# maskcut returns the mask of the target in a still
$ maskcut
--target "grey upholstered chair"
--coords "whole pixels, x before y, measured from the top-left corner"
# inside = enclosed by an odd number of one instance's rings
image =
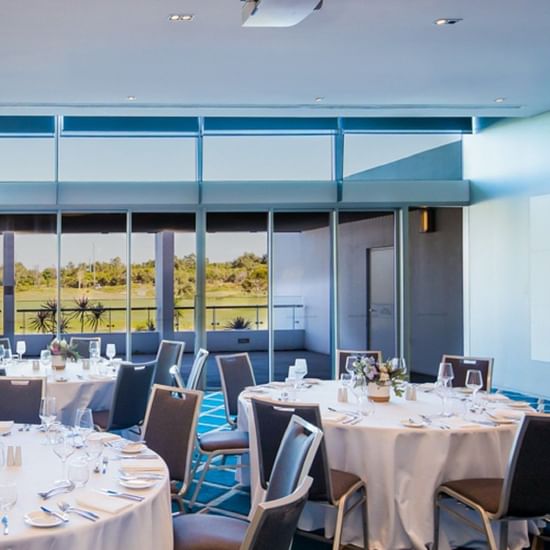
[[[198,439],[199,456],[196,463],[195,471],[198,467],[203,455],[207,457],[189,505],[193,508],[202,485],[214,459],[219,456],[223,457],[222,464],[213,466],[219,468],[225,468],[225,457],[246,454],[249,450],[249,443],[248,432],[235,429],[237,425],[236,417],[238,410],[238,395],[248,386],[255,385],[254,377],[250,360],[247,353],[242,353],[231,355],[217,356],[216,358],[221,380],[226,415],[228,422],[233,429],[229,431],[214,431],[203,434]]]
[[[346,372],[345,368],[347,359],[352,356],[365,356],[373,359],[379,364],[382,360],[382,351],[368,350],[363,351],[359,350],[337,350],[337,363],[338,369],[337,378],[341,374]]]
[[[186,492],[191,481],[191,468],[195,437],[203,395],[201,391],[178,389],[168,386],[154,385],[149,400],[143,428],[143,438],[147,443],[148,447],[160,455],[167,464],[172,482],[172,497],[177,503],[181,510],[184,510],[182,497]],[[175,482],[181,482],[181,487],[177,491]]]
[[[170,385],[173,383],[173,375],[171,369],[174,365],[179,372],[185,347],[185,342],[164,340],[161,340],[158,348],[156,357],[154,360],[146,362],[137,362],[125,363],[137,366],[154,366],[155,370],[153,384]]]
[[[311,475],[314,479],[309,498],[310,501],[324,502],[336,508],[337,514],[332,549],[339,549],[341,545],[341,540],[345,519],[350,512],[360,507],[362,515],[364,541],[368,541],[367,486],[358,476],[351,473],[330,468],[325,444],[322,442],[311,469]],[[322,428],[320,412],[318,404],[294,404],[282,403],[252,398],[251,401],[256,435],[259,442],[258,449],[259,471],[260,482],[263,488],[269,488],[267,482],[271,474],[278,445],[292,415],[297,415],[318,428]],[[308,537],[311,533],[303,532]],[[312,538],[320,538],[316,535]]]
[[[113,395],[112,404],[109,410],[97,411],[93,412],[94,423],[98,429],[103,431],[120,430],[134,427],[142,423],[145,416],[151,385],[155,369],[155,364],[140,365],[128,364],[123,364],[119,367]]]
[[[453,387],[464,387],[465,385],[467,371],[470,369],[476,369],[481,371],[483,382],[482,390],[486,391],[490,391],[492,383],[493,358],[470,357],[449,355],[443,355],[441,362],[451,363],[453,368],[454,376],[452,383]]]
[[[200,348],[194,358],[194,360],[186,383],[183,383],[182,368],[174,365],[170,368],[170,373],[175,381],[177,386],[182,389],[196,390],[198,387],[206,361],[210,353],[206,349]]]
[[[77,352],[81,358],[90,358],[89,347],[91,342],[98,342],[100,353],[101,351],[101,337],[71,337],[69,342],[70,346],[75,346]]]
[[[40,419],[39,415],[41,398],[44,396],[46,385],[44,378],[32,378],[2,377],[0,380],[0,421],[11,420],[17,423],[36,424],[40,424]]]
[[[550,513],[550,469],[547,464],[550,453],[550,415],[538,414],[529,414],[524,416],[522,423],[518,430],[506,473],[504,478],[468,479],[449,481],[440,485],[435,495],[434,512],[434,542],[432,549],[437,550],[439,543],[439,518],[441,508],[449,511],[454,516],[485,534],[490,550],[497,550],[497,544],[489,521],[498,521],[500,525],[500,550],[507,550],[508,522],[519,519],[533,519],[543,517]],[[458,510],[446,506],[449,499],[459,502],[479,514],[482,524],[481,528]]]
[[[264,504],[260,504],[254,512],[252,523],[234,518],[216,515],[202,514],[181,515],[174,518],[174,550],[264,550],[289,550],[299,517],[304,505],[311,478],[306,478],[322,438],[322,432],[299,417],[292,416],[280,444],[273,468],[268,490]]]

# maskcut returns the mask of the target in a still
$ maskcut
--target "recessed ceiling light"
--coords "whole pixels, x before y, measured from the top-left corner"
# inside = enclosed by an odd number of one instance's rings
[[[324,97],[322,96],[317,96],[319,97],[315,97],[314,101],[317,103],[321,103],[324,99]]]
[[[502,97],[498,97],[493,101],[496,103],[501,103],[505,102],[506,98]]]
[[[454,25],[462,21],[462,18],[439,18],[434,21],[434,24],[438,26],[450,25]]]
[[[125,98],[129,101],[134,101],[136,100],[136,96],[130,95]]]
[[[180,21],[184,21],[188,22],[193,20],[194,16],[193,14],[172,14],[167,18],[171,21],[175,22]]]

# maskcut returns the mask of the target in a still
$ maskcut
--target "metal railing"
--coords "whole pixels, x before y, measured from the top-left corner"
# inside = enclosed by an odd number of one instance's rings
[[[207,315],[207,330],[224,330],[237,329],[260,330],[267,324],[267,304],[229,305],[210,305],[206,307]],[[126,307],[120,306],[104,306],[101,312],[107,316],[105,320],[98,322],[96,330],[86,330],[90,325],[84,316],[93,314],[94,308],[86,309],[67,307],[61,307],[61,316],[76,324],[80,323],[81,332],[125,332],[125,330],[113,330],[116,326],[113,322],[113,315],[119,312],[122,318],[126,311]],[[54,309],[36,308],[16,308],[16,319],[20,321],[17,332],[21,334],[48,332],[31,328],[32,318],[37,318],[40,313],[46,312],[53,318],[56,313]],[[301,320],[300,312],[305,308],[302,304],[274,305],[274,310],[290,310],[284,327],[274,327],[292,330],[300,328]],[[147,328],[143,330],[155,330],[157,306],[133,306],[130,313],[146,312],[146,317],[139,322],[145,321]],[[185,312],[191,312],[189,319],[193,319],[194,306],[174,306],[174,327],[176,331],[184,330],[182,319],[186,317]],[[66,332],[77,333],[73,326]],[[247,317],[245,311],[251,312],[252,320]]]

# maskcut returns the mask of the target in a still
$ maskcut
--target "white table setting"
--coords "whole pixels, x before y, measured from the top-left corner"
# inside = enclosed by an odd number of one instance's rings
[[[114,550],[122,547],[149,550],[156,547],[169,549],[173,548],[171,516],[170,483],[166,464],[142,443],[128,441],[110,433],[75,433],[59,425],[53,426],[46,432],[39,431],[39,426],[25,426],[3,421],[0,426],[0,549],[51,550],[65,550],[69,548]]]
[[[349,402],[343,402],[341,382],[305,379],[301,389],[295,390],[293,383],[273,383],[246,389],[239,397],[239,429],[250,430],[250,472],[252,505],[264,498],[258,475],[258,461],[250,399],[319,404],[330,467],[356,474],[367,482],[369,510],[369,548],[374,550],[411,548],[424,550],[433,539],[433,496],[438,484],[453,479],[487,477],[500,477],[504,475],[518,423],[524,413],[531,410],[527,404],[518,404],[498,394],[477,397],[473,404],[467,390],[446,393],[446,416],[441,415],[443,402],[432,385],[411,385],[406,393],[409,399],[392,394],[388,403],[357,403],[349,387],[345,388]],[[308,503],[300,521],[300,529],[312,530],[324,527],[330,537],[334,524],[333,511],[316,503]],[[462,525],[457,525],[444,519],[440,548],[456,547],[476,536],[475,531],[467,532]],[[360,516],[358,510],[345,523],[343,542],[363,546]],[[515,550],[528,544],[526,522],[516,522],[510,529],[511,548]]]

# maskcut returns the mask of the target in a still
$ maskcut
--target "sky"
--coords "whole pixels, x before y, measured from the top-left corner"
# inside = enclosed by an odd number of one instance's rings
[[[62,236],[61,245],[61,264],[64,265],[70,261],[75,264],[92,262],[94,257],[96,261],[108,261],[117,256],[125,260],[126,256],[126,240],[124,234],[71,234]],[[207,233],[206,246],[206,255],[211,262],[222,262],[232,260],[245,252],[252,252],[260,256],[267,253],[267,233]],[[47,267],[56,267],[57,260],[56,255],[57,238],[54,234],[15,234],[15,260],[23,263],[26,267],[43,269]],[[141,263],[154,258],[154,234],[132,234],[132,263]],[[175,242],[175,255],[181,257],[193,253],[195,249],[195,235],[191,233],[176,233]]]

